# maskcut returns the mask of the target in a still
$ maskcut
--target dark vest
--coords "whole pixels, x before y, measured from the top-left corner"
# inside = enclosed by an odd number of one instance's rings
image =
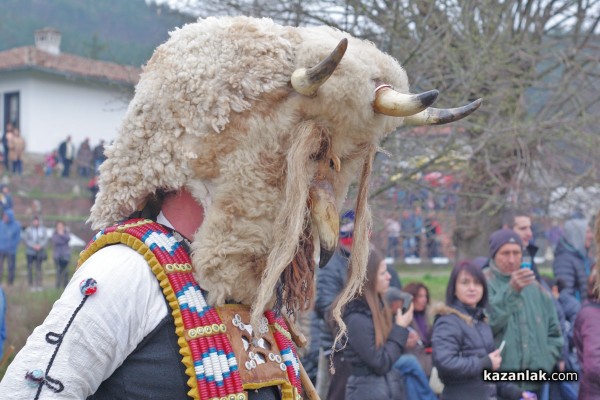
[[[180,354],[172,316],[169,312],[153,331],[140,342],[136,348],[114,372],[111,376],[102,383],[95,394],[86,398],[90,400],[168,400],[189,399],[188,392],[187,378]],[[280,398],[278,389],[274,387],[257,390],[251,390],[248,392],[250,400],[276,400]]]
[[[91,400],[175,399],[188,399],[187,393],[189,389],[185,369],[178,351],[177,336],[174,329],[173,316],[169,313],[151,333],[143,339],[132,353],[124,360],[123,364],[116,369],[112,375],[101,384],[96,393],[87,399]]]

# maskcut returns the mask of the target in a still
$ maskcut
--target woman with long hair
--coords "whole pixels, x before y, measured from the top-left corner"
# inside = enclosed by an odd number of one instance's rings
[[[483,377],[484,370],[496,371],[502,362],[501,349],[496,349],[491,328],[486,321],[484,310],[488,300],[487,285],[481,268],[471,262],[465,261],[455,266],[451,273],[446,293],[446,302],[434,310],[436,315],[432,334],[433,362],[438,371],[439,377],[444,384],[442,400],[453,400],[474,399],[483,400],[500,398],[507,399],[535,399],[535,395],[528,392],[521,392],[515,384],[484,382]]]
[[[389,287],[390,277],[384,259],[373,248],[369,254],[367,267],[366,280],[362,293],[347,304],[343,313],[343,319],[347,326],[347,340],[343,355],[352,364],[352,374],[349,378],[346,387],[345,398],[349,400],[360,399],[386,400],[391,399],[405,399],[401,374],[393,369],[393,365],[403,352],[408,335],[407,328],[412,320],[413,312],[412,304],[404,314],[399,310],[393,317],[389,308],[383,300],[383,296]]]
[[[597,261],[588,279],[588,294],[587,299],[582,306],[575,320],[573,338],[581,371],[579,383],[579,400],[597,399],[600,398],[600,282],[599,265]],[[595,230],[595,238],[597,249],[600,248],[600,211],[596,217]],[[600,261],[600,254],[596,258]]]
[[[427,314],[430,298],[429,290],[425,284],[421,282],[412,282],[403,287],[403,291],[412,295],[413,297],[414,311],[413,320],[409,328],[410,331],[407,349],[407,353],[413,354],[418,360],[426,375],[430,376],[432,367],[431,354],[431,328]],[[411,340],[412,335],[415,339]]]

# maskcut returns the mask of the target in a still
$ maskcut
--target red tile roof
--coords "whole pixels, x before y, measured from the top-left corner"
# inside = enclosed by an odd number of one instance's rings
[[[141,69],[135,67],[116,64],[114,63],[94,60],[70,54],[61,54],[55,55],[38,49],[32,46],[20,47],[0,52],[0,71],[12,71],[32,69],[74,78],[80,78],[90,80],[97,80],[107,82],[133,86],[138,82]]]

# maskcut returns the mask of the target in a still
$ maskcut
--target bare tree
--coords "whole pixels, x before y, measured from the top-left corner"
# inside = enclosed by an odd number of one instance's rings
[[[484,104],[477,113],[447,129],[403,128],[388,138],[384,146],[390,156],[379,164],[380,174],[373,192],[375,203],[390,207],[385,194],[398,187],[416,191],[423,182],[414,178],[425,172],[450,170],[460,181],[454,238],[460,258],[486,254],[488,234],[499,227],[502,209],[513,206],[548,208],[551,191],[559,186],[567,188],[594,185],[598,182],[600,156],[599,121],[600,79],[600,39],[597,35],[600,18],[600,0],[505,0],[263,0],[243,0],[207,1],[187,0],[187,6],[202,16],[218,14],[241,14],[272,18],[279,22],[294,25],[327,24],[372,41],[399,60],[405,68],[415,91],[437,88],[442,92],[438,101],[441,107],[454,107],[479,97],[484,97]]]

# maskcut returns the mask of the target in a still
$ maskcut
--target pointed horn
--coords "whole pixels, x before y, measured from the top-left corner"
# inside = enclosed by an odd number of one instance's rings
[[[467,116],[479,108],[482,102],[481,97],[471,103],[458,108],[446,109],[429,108],[417,114],[405,118],[403,122],[407,125],[421,126],[422,125],[441,125],[459,120]]]
[[[418,113],[424,110],[435,102],[439,93],[436,89],[417,94],[405,94],[397,92],[389,85],[379,85],[375,90],[375,99],[373,105],[375,112],[384,115],[400,117],[407,117]]]
[[[318,64],[315,66],[308,69],[304,68],[296,69],[292,75],[291,79],[291,83],[294,90],[303,95],[314,98],[320,86],[330,77],[340,62],[345,53],[349,41],[344,37],[330,55]]]

